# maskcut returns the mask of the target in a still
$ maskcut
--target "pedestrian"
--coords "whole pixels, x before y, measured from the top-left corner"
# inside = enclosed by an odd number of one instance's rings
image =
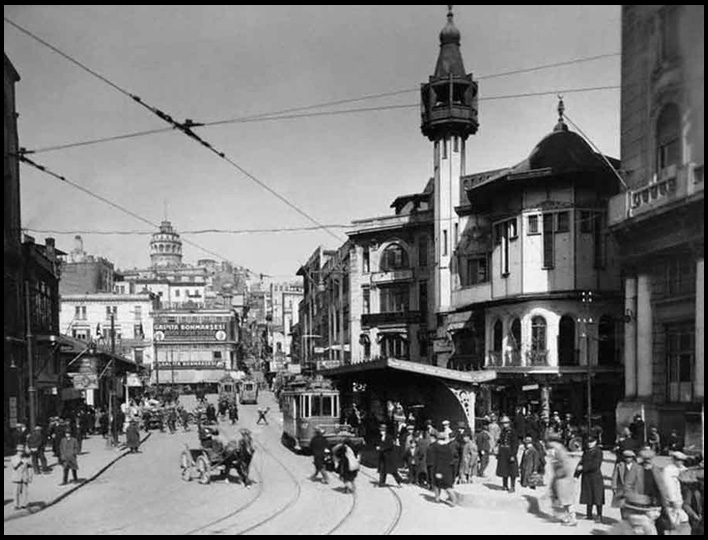
[[[37,425],[27,439],[27,445],[29,449],[34,474],[38,475],[49,470],[45,454],[46,438],[43,429],[40,425]]]
[[[634,467],[638,467],[636,460],[636,455],[634,451],[630,450],[625,450],[622,454],[622,461],[616,464],[614,468],[611,481],[611,485],[613,496],[611,503],[612,507],[620,509],[620,514],[623,519],[627,519],[627,513],[624,507],[626,496],[625,489],[627,475]]]
[[[13,456],[10,461],[12,469],[12,481],[15,485],[14,509],[18,509],[27,508],[28,504],[28,487],[33,478],[33,471],[30,457],[25,451],[24,445],[18,444],[16,448],[16,452]]]
[[[670,535],[691,535],[691,526],[689,522],[689,518],[683,507],[684,503],[681,483],[679,477],[682,472],[686,471],[685,463],[688,458],[684,452],[672,452],[672,462],[666,465],[661,472],[664,488],[662,513],[660,519],[665,529],[665,534]]]
[[[70,429],[65,430],[65,435],[60,444],[60,456],[59,458],[63,468],[63,482],[59,485],[67,485],[69,472],[71,469],[74,482],[78,482],[77,472],[78,468],[78,462],[77,457],[79,453],[79,445],[77,440],[72,434]]]
[[[238,407],[236,403],[232,402],[229,407],[228,412],[229,418],[231,422],[231,425],[235,425],[238,420],[239,420]]]
[[[520,485],[523,487],[528,487],[535,490],[539,484],[540,471],[541,463],[541,458],[537,449],[531,436],[527,436],[523,439],[524,447],[519,467]]]
[[[212,424],[216,424],[217,422],[216,410],[213,404],[209,403],[206,408],[206,419],[208,423]],[[260,408],[259,411],[260,413]]]
[[[627,450],[632,451],[636,456],[640,449],[639,445],[636,439],[631,436],[631,432],[628,427],[624,427],[618,433],[615,446],[616,463],[621,463],[623,454]]]
[[[379,429],[379,433],[377,438],[375,447],[378,454],[379,487],[384,487],[386,484],[386,478],[388,474],[392,474],[399,488],[402,484],[402,480],[397,470],[397,462],[395,452],[395,444],[394,437],[388,433],[386,424],[380,424]]]
[[[127,429],[126,430],[126,445],[131,453],[137,453],[139,448],[140,442],[140,435],[139,428],[138,424],[136,420],[131,420]]]
[[[641,512],[650,517],[654,528],[653,534],[657,534],[655,519],[659,518],[662,499],[660,488],[661,483],[660,472],[654,465],[655,453],[646,447],[637,454],[637,461],[640,466],[632,467],[625,477],[625,510],[634,513]]]
[[[418,447],[417,439],[414,433],[413,426],[409,425],[407,428],[407,434],[404,441],[403,461],[407,472],[407,479],[410,484],[417,484],[416,475],[416,470],[417,466],[416,459],[417,445]]]
[[[322,475],[322,479],[325,484],[329,483],[326,467],[326,454],[329,450],[328,448],[329,444],[324,434],[324,429],[318,425],[315,429],[315,435],[311,438],[310,447],[313,457],[313,462],[315,469],[315,473],[309,478],[313,481],[316,481],[318,475]]]
[[[335,470],[337,471],[341,480],[344,484],[345,493],[355,493],[355,482],[360,466],[359,458],[354,450],[347,441],[343,441],[335,446],[332,450]]]
[[[667,450],[670,452],[679,451],[683,451],[684,446],[683,442],[683,438],[679,436],[677,429],[672,429],[669,436],[667,443]]]
[[[174,406],[170,406],[167,412],[167,423],[170,433],[173,434],[176,432],[177,414]]]
[[[241,480],[245,487],[250,488],[253,482],[250,478],[250,467],[255,451],[252,436],[250,430],[244,428],[240,430],[241,436],[238,443],[237,457],[237,471]]]
[[[511,427],[511,423],[508,416],[503,416],[500,420],[501,430],[498,442],[496,475],[502,478],[502,482],[503,488],[511,493],[515,492],[515,484],[518,473],[518,467],[517,458],[519,441],[517,435]]]
[[[441,492],[445,491],[448,496],[447,504],[455,506],[457,502],[455,493],[452,489],[454,478],[453,459],[454,461],[453,449],[446,433],[442,432],[439,435],[435,444],[431,445],[432,453],[432,464],[433,482],[435,497],[435,502],[441,502]]]
[[[268,425],[267,414],[269,412],[270,408],[268,407],[264,409],[259,407],[257,411],[258,413],[258,418],[256,422],[256,424],[260,424],[262,420],[265,425]]]
[[[427,466],[427,452],[430,445],[430,440],[427,433],[420,433],[417,438],[412,460],[414,471],[414,476],[413,480],[415,484],[425,487],[429,485]]]
[[[491,454],[496,456],[498,449],[498,441],[500,436],[501,430],[501,426],[497,422],[497,416],[493,412],[490,416],[490,418],[488,426],[488,430],[490,437]]]
[[[596,521],[602,523],[602,513],[604,502],[604,486],[601,468],[603,457],[602,449],[598,445],[598,441],[596,435],[590,434],[587,439],[587,444],[575,472],[575,477],[581,477],[581,483],[580,504],[586,505],[586,519],[593,520],[592,507],[595,506],[597,511]]]
[[[489,463],[491,451],[491,437],[489,431],[488,425],[485,423],[478,432],[475,437],[478,450],[478,466],[477,475],[481,477],[485,476],[486,469]]]
[[[647,439],[647,443],[650,449],[658,455],[661,453],[662,449],[661,443],[661,439],[660,435],[656,426],[652,426],[649,431]]]
[[[450,421],[448,420],[443,420],[442,423],[442,428],[441,433],[445,434],[448,441],[450,441],[452,436],[453,436],[453,432],[450,426]]]
[[[640,413],[637,413],[634,417],[632,422],[629,427],[631,434],[632,438],[636,440],[639,447],[643,447],[645,440],[645,423]]]
[[[547,453],[551,467],[551,478],[549,489],[551,501],[555,511],[560,517],[561,525],[573,527],[578,525],[573,506],[575,489],[573,475],[573,464],[567,450],[561,441],[561,432],[552,432],[547,441]]]
[[[691,535],[696,535],[703,536],[704,530],[704,465],[702,460],[698,467],[692,467],[682,472],[679,476],[682,486],[683,508],[689,518],[689,522],[691,529]]]
[[[466,484],[472,482],[474,474],[477,468],[478,454],[478,449],[475,441],[469,432],[465,432],[462,437],[462,441],[463,441],[460,452],[460,462],[458,478],[458,482]]]

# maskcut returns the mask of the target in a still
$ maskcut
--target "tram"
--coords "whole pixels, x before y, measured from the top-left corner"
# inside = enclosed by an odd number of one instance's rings
[[[239,394],[239,381],[229,376],[224,376],[218,383],[218,397],[219,403],[223,402],[232,403],[237,403]]]
[[[257,404],[258,400],[258,394],[259,388],[257,382],[249,379],[241,382],[240,403],[243,404]]]
[[[364,442],[363,438],[355,436],[349,425],[340,423],[340,392],[321,382],[305,381],[298,381],[282,389],[280,400],[283,416],[283,443],[293,448],[297,451],[308,451],[317,426],[321,428],[331,447],[346,440],[356,447],[363,446]]]

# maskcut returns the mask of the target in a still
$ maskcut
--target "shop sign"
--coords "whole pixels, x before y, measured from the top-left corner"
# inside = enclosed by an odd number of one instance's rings
[[[522,391],[527,391],[538,390],[539,388],[539,384],[531,384],[527,385],[523,385],[522,387]]]
[[[154,339],[158,341],[174,339],[199,338],[220,341],[226,341],[228,337],[228,326],[227,322],[196,323],[178,323],[156,322],[154,325]]]
[[[98,375],[90,373],[71,373],[68,375],[72,378],[73,386],[74,388],[79,390],[98,389]]]

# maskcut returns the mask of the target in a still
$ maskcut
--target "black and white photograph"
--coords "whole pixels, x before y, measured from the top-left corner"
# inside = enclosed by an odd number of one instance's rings
[[[704,535],[704,5],[4,5],[4,534],[24,535]]]

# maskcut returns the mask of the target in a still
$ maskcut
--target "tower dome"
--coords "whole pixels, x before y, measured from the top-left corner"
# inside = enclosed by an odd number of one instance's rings
[[[447,16],[447,23],[441,31],[439,36],[441,45],[452,44],[459,45],[461,36],[460,32],[454,24],[453,19],[452,6],[448,6],[449,10]]]
[[[170,221],[164,220],[161,224],[158,232],[154,233],[150,242],[150,249],[151,265],[155,268],[175,267],[182,265],[182,242],[180,236],[172,226]]]

